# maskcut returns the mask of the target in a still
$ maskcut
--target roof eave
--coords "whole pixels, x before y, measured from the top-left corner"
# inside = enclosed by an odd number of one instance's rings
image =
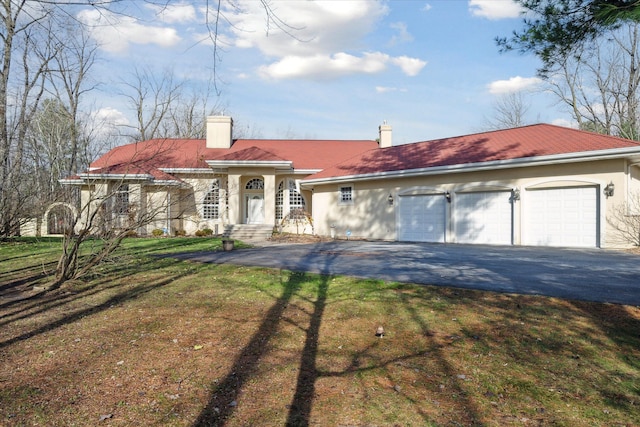
[[[178,173],[192,173],[197,174],[204,173],[208,174],[209,173],[215,173],[215,171],[210,168],[166,168],[162,167],[158,169],[166,173],[171,173],[169,174]]]
[[[131,174],[123,173],[125,174],[97,173],[84,173],[79,175],[80,177],[87,180],[131,180],[150,181],[154,179],[153,175],[149,174]]]
[[[420,176],[437,175],[445,173],[460,173],[499,169],[528,167],[580,162],[594,160],[606,160],[628,158],[635,156],[640,156],[640,147],[622,148],[545,156],[541,156],[464,164],[449,165],[415,169],[379,172],[302,180],[301,185],[310,186],[318,184],[337,183],[360,181],[388,178],[400,178]]]
[[[222,161],[216,160],[207,160],[206,162],[212,169],[223,169],[233,167],[254,167],[271,168],[287,170],[293,169],[293,164],[291,161],[279,160],[266,161],[252,160],[226,160]]]

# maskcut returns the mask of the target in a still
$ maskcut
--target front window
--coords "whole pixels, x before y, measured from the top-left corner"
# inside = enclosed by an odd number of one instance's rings
[[[281,220],[283,219],[284,205],[284,188],[282,180],[279,184],[277,193],[276,194],[276,220],[280,221]]]
[[[351,186],[342,186],[339,190],[339,203],[342,204],[352,204],[353,202],[353,187]]]
[[[119,215],[127,215],[129,211],[129,188],[128,184],[121,184],[115,189],[114,194],[114,203],[113,210],[114,214]]]
[[[305,217],[305,202],[303,197],[297,188],[294,180],[289,180],[289,207],[290,215],[292,219],[300,219]]]
[[[220,210],[220,189],[219,180],[215,179],[212,183],[210,190],[205,196],[203,202],[203,219],[218,219]]]

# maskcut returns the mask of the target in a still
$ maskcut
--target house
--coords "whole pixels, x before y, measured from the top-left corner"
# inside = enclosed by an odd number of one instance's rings
[[[137,231],[147,235],[153,228],[191,233],[203,228],[222,230],[226,227],[257,224],[328,236],[406,241],[583,247],[614,247],[626,244],[611,219],[615,211],[623,208],[634,193],[640,193],[640,143],[629,140],[545,124],[393,146],[391,126],[385,123],[379,127],[379,140],[272,140],[232,139],[232,118],[220,116],[207,118],[207,140],[156,139],[117,147],[91,164],[89,171],[63,181],[81,187],[83,206],[98,205],[100,197],[113,196],[107,215],[125,222],[133,216],[149,215],[149,223]]]

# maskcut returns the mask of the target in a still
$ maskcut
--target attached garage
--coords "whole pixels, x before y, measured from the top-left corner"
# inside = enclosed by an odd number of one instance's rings
[[[453,204],[455,236],[458,243],[484,244],[494,244],[509,245],[513,243],[513,207],[511,191],[488,191],[484,192],[457,193]]]
[[[446,199],[443,194],[432,194],[428,195],[400,195],[399,200],[398,239],[402,241],[427,242],[445,242],[446,218]]]
[[[526,191],[526,199],[522,201],[526,204],[526,227],[525,244],[529,245],[546,246],[578,247],[595,247],[599,246],[598,193],[596,185],[586,187],[573,187],[531,190]]]

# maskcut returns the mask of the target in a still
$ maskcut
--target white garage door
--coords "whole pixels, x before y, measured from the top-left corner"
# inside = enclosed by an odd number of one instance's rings
[[[575,187],[573,188],[565,188],[527,191],[526,200],[527,213],[526,244],[548,246],[583,247],[596,247],[598,238],[598,216],[597,191],[596,187]]]
[[[445,242],[445,225],[446,201],[445,196],[441,195],[423,195],[399,196],[399,211],[398,240],[403,241],[430,242]]]
[[[457,194],[454,201],[454,215],[456,242],[461,243],[488,244],[502,244],[507,245],[512,244],[513,226],[511,191],[500,191],[498,192],[478,192]]]

